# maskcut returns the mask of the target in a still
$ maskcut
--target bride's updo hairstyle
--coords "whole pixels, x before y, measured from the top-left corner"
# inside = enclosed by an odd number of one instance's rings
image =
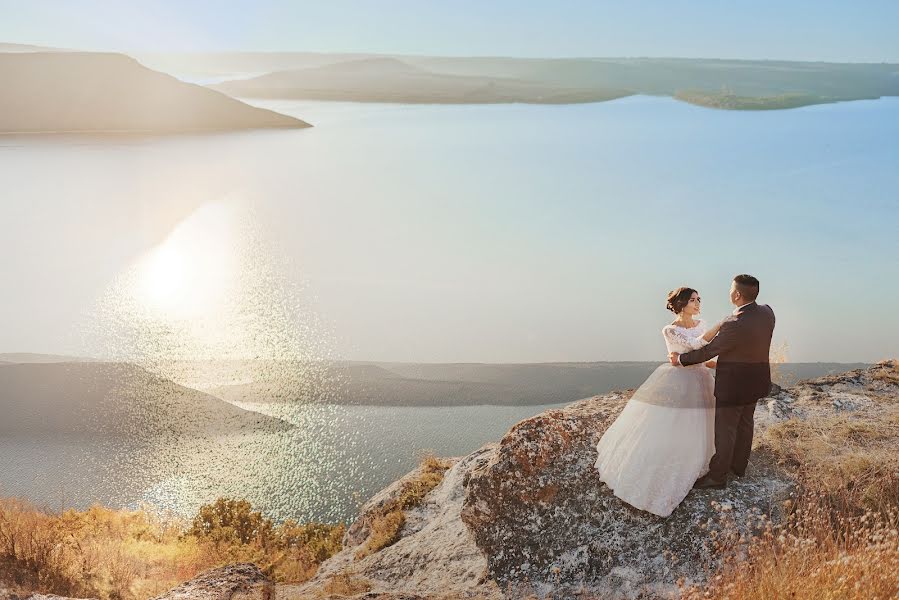
[[[687,287],[680,287],[668,293],[666,308],[676,314],[679,314],[687,305],[693,293],[698,292],[695,289]]]

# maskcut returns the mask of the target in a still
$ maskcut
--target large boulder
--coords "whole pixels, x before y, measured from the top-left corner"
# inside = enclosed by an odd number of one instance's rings
[[[323,563],[313,579],[300,586],[279,586],[278,598],[304,598],[316,594],[327,598],[327,590],[334,587],[334,581],[346,578],[346,587],[358,586],[366,590],[356,595],[345,594],[340,597],[366,598],[415,598],[419,595],[429,597],[476,598],[502,598],[499,588],[487,578],[487,559],[476,544],[473,535],[460,518],[468,474],[490,457],[495,444],[489,444],[465,457],[444,459],[454,464],[445,473],[442,482],[427,494],[420,506],[407,510],[399,541],[360,559],[356,558],[357,549],[367,541],[374,516],[401,493],[404,483],[421,477],[420,466],[376,494],[362,507],[356,520],[348,529],[343,540],[343,549]]]
[[[629,393],[618,393],[579,401],[519,422],[503,438],[489,460],[470,473],[461,518],[472,531],[477,544],[487,557],[489,577],[505,588],[527,582],[538,592],[586,589],[603,597],[667,596],[676,594],[676,580],[698,581],[704,576],[704,568],[716,559],[708,528],[717,526],[727,512],[732,520],[747,526],[763,513],[778,517],[779,501],[787,499],[794,486],[794,479],[763,456],[755,455],[745,477],[723,490],[692,491],[669,517],[664,518],[633,508],[614,496],[593,467],[596,457],[595,445],[629,398]]]

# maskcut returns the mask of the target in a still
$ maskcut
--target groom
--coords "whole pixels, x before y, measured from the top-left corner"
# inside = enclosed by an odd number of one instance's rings
[[[704,347],[683,354],[671,353],[670,362],[676,366],[687,366],[702,363],[718,355],[714,393],[716,400],[715,425],[715,453],[710,461],[708,473],[696,481],[693,487],[723,489],[726,485],[729,470],[739,477],[743,476],[749,460],[753,436],[754,412],[757,400],[768,395],[771,386],[769,356],[771,340],[775,323],[774,311],[767,305],[760,305],[755,302],[759,292],[759,281],[751,275],[741,274],[734,278],[730,291],[730,301],[737,307],[730,318],[723,323],[717,336]]]

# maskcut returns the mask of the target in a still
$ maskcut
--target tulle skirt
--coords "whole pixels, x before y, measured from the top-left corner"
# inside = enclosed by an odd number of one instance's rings
[[[656,369],[638,389],[598,442],[595,466],[602,481],[608,485],[615,495],[632,506],[664,517],[669,515],[688,493],[696,479],[708,472],[709,461],[714,453],[714,378],[710,370],[701,364],[681,368],[664,363]]]

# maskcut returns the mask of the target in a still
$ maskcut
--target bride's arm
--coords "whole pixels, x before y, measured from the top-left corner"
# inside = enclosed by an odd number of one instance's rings
[[[707,342],[711,342],[718,333],[723,323],[729,319],[724,319],[711,327],[702,337]]]

